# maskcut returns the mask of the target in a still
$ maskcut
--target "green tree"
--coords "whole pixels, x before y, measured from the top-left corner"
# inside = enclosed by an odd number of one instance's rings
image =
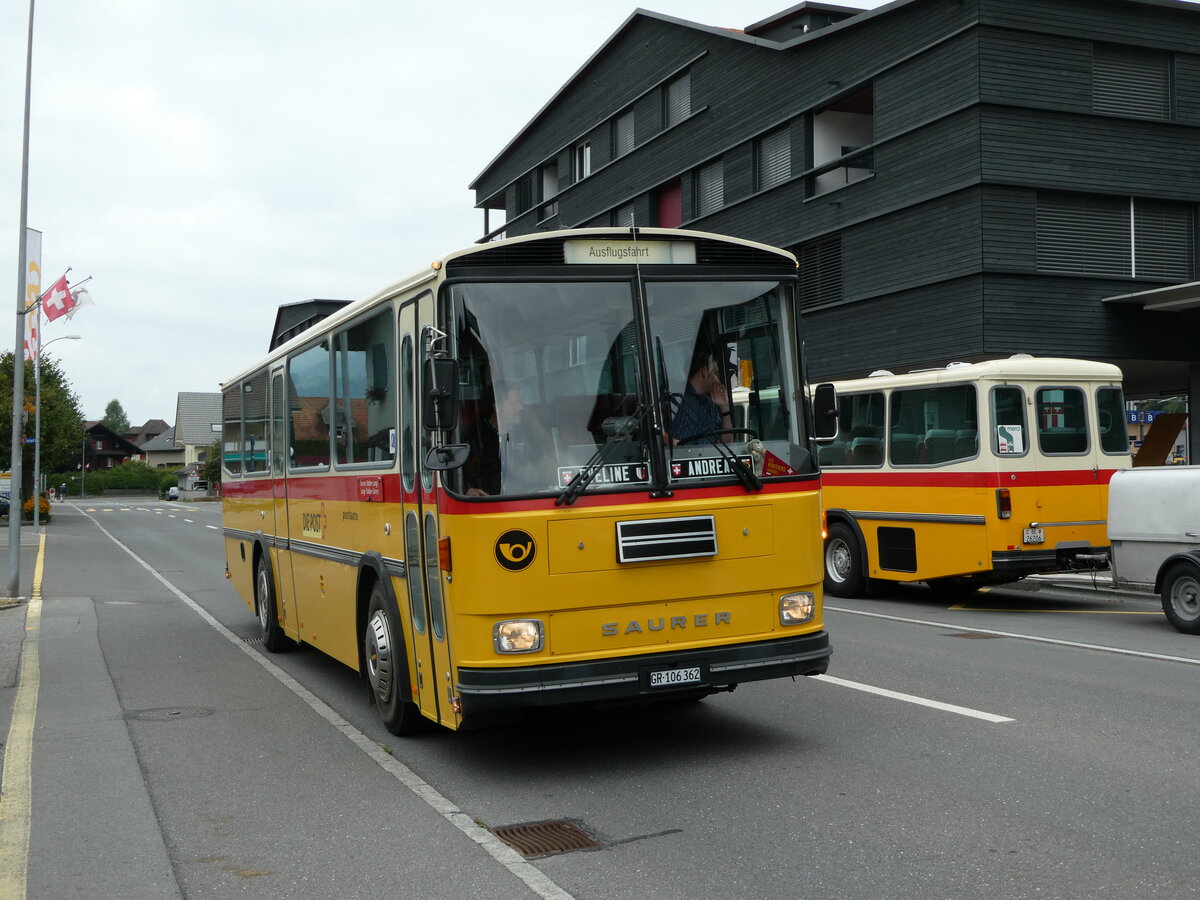
[[[202,478],[208,481],[211,489],[221,482],[221,466],[222,450],[221,439],[217,438],[204,450],[204,460],[200,469]]]
[[[119,400],[113,399],[107,404],[104,415],[100,421],[105,426],[118,435],[123,435],[130,430],[130,422]]]
[[[41,391],[41,470],[46,473],[73,469],[80,460],[84,435],[82,414],[78,398],[57,361],[48,355],[40,361]],[[13,352],[0,353],[0,424],[0,465],[11,469],[12,376]],[[24,386],[26,420],[24,426],[24,436],[33,437],[35,418],[34,400],[37,393],[32,362],[25,362]],[[22,497],[32,497],[34,448],[33,444],[24,444],[22,459],[23,474]]]

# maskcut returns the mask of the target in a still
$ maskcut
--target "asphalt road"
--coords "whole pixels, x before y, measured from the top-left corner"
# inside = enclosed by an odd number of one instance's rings
[[[1194,712],[1200,673],[1200,641],[1172,630],[1153,598],[1043,582],[983,592],[952,604],[916,587],[861,601],[827,597],[827,622],[835,650],[829,678],[757,683],[694,704],[549,713],[486,731],[393,737],[377,723],[357,675],[308,648],[271,656],[255,644],[256,621],[224,578],[218,506],[147,500],[57,507],[44,548],[27,884],[28,897],[262,897],[298,892],[310,897],[847,898],[1178,898],[1200,894],[1200,865],[1193,850],[1200,820]],[[482,828],[552,819],[573,819],[598,837],[602,847],[523,862],[497,847]],[[0,611],[0,656],[5,710],[19,691],[12,611]],[[28,545],[22,563],[32,573],[36,547]]]

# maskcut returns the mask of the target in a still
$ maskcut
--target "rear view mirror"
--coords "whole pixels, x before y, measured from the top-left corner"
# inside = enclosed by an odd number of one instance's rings
[[[833,440],[838,435],[838,416],[836,392],[833,383],[823,383],[816,386],[813,396],[814,434],[814,440]]]
[[[426,430],[447,430],[453,428],[458,419],[459,395],[458,391],[459,375],[459,364],[457,359],[446,357],[428,357],[425,361],[423,373],[424,404],[423,415],[423,425]]]

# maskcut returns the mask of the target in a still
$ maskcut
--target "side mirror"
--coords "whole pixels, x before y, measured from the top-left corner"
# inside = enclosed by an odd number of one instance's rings
[[[466,461],[470,453],[470,446],[465,444],[451,444],[432,448],[428,453],[425,460],[426,469],[440,471],[449,471],[461,467]]]
[[[449,430],[457,423],[459,408],[459,364],[457,359],[446,357],[428,357],[425,361],[423,371],[424,406],[423,413],[423,424],[425,429],[431,431]]]
[[[838,431],[838,416],[836,392],[833,383],[823,383],[816,386],[813,397],[814,429],[814,439],[820,441],[828,441],[836,438]]]

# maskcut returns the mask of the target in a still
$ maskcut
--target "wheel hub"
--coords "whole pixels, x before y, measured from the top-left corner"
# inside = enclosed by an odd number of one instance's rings
[[[850,561],[850,553],[844,542],[835,541],[830,544],[828,552],[829,564],[829,573],[835,581],[840,582],[844,581],[849,573]]]
[[[256,596],[257,611],[261,626],[265,634],[270,624],[269,594],[266,571],[260,567],[258,573]]]
[[[378,609],[367,624],[365,655],[368,675],[372,688],[381,701],[385,702],[390,698],[394,682],[394,670],[390,629],[385,613]]]

